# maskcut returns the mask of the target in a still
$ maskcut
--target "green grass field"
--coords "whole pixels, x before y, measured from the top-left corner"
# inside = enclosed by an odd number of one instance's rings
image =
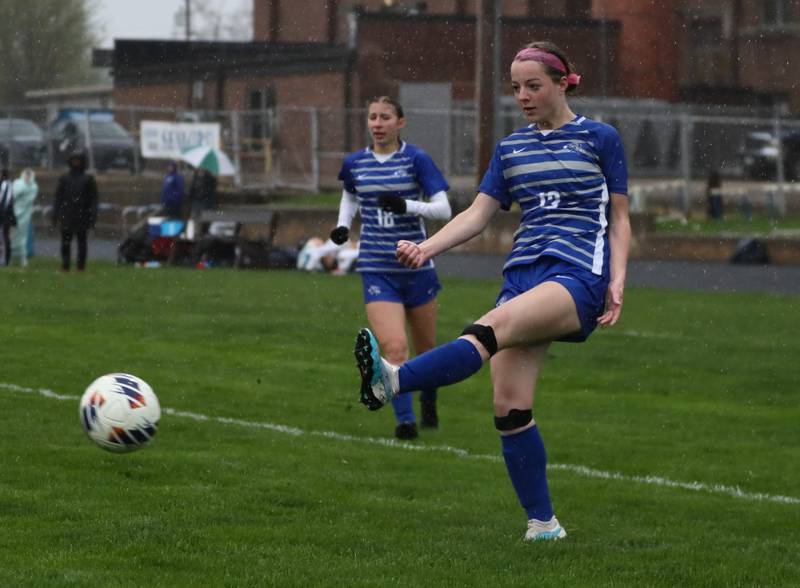
[[[747,218],[735,210],[727,212],[724,219],[717,220],[704,217],[699,217],[688,219],[679,219],[667,217],[656,219],[654,229],[659,232],[694,235],[734,235],[777,236],[789,234],[797,235],[800,231],[800,217],[794,215],[781,218],[772,218],[765,214],[760,213]]]
[[[569,537],[551,544],[523,544],[525,520],[506,475],[492,421],[488,371],[440,393],[441,428],[410,444],[394,443],[391,411],[370,413],[359,404],[351,340],[364,321],[359,278],[280,272],[171,269],[143,270],[94,264],[86,274],[59,275],[47,259],[26,270],[1,269],[3,354],[0,381],[0,586],[800,586],[800,410],[798,406],[799,298],[764,295],[709,294],[629,289],[621,325],[593,336],[587,345],[553,345],[541,380],[536,412],[551,461],[550,483],[556,511]],[[153,445],[133,454],[115,455],[96,448],[84,435],[78,420],[78,397],[96,376],[117,370],[138,374],[154,387],[166,412]],[[447,280],[440,298],[439,340],[446,341],[493,303],[497,283]]]

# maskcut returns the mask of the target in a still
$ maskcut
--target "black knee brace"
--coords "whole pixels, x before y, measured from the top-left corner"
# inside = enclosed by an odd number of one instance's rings
[[[461,335],[472,335],[476,337],[478,341],[482,344],[489,354],[491,356],[497,352],[498,346],[494,332],[492,327],[478,324],[470,324],[462,331]]]
[[[517,429],[525,426],[533,420],[531,409],[524,410],[514,409],[510,409],[508,416],[500,417],[495,416],[494,419],[496,429],[500,431],[507,431]]]

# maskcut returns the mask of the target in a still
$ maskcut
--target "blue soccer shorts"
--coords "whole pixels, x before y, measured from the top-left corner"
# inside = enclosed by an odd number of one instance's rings
[[[435,298],[441,287],[435,269],[428,270],[390,273],[365,272],[361,273],[365,304],[377,301],[385,301],[403,304],[407,308],[413,308],[424,305]]]
[[[581,326],[581,330],[559,339],[559,341],[576,342],[585,341],[597,326],[597,319],[603,314],[608,283],[608,279],[576,265],[552,256],[542,256],[529,265],[512,266],[504,271],[504,282],[496,301],[496,307],[544,282],[555,282],[564,286],[569,292],[575,303]]]

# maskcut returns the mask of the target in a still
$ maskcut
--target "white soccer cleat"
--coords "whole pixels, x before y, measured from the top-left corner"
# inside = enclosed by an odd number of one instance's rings
[[[396,396],[399,385],[398,367],[391,364],[381,357],[377,340],[369,329],[364,328],[359,331],[356,340],[354,352],[361,377],[361,392],[360,401],[371,410],[377,410],[389,402]]]
[[[524,539],[526,541],[549,541],[562,539],[566,537],[566,532],[554,515],[548,522],[545,522],[534,519],[528,520],[528,527]]]

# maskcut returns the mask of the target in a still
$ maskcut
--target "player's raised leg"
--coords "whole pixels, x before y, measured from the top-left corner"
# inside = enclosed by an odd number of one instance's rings
[[[374,411],[395,395],[410,391],[453,384],[463,380],[477,372],[485,361],[501,349],[524,345],[532,345],[554,340],[580,330],[580,324],[573,299],[565,287],[555,282],[545,282],[491,310],[464,331],[469,333],[420,355],[398,366],[380,360],[380,351],[377,344],[369,345],[369,337],[362,331],[357,339],[356,356],[365,358],[359,361],[362,379],[362,401]],[[377,359],[368,360],[370,353],[376,353]]]

